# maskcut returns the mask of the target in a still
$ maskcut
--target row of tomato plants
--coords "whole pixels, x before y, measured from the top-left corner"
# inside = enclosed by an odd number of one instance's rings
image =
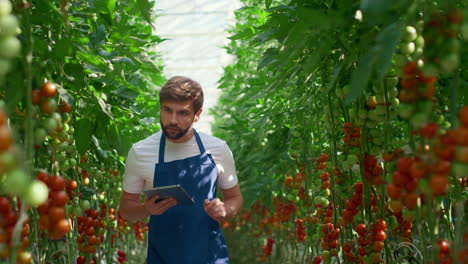
[[[225,223],[234,261],[240,262],[299,263],[465,263],[468,259],[466,215],[468,159],[466,136],[468,124],[467,94],[463,93],[468,75],[466,65],[467,51],[462,48],[468,39],[467,25],[464,3],[436,1],[389,5],[368,2],[296,1],[243,1],[247,6],[236,13],[238,19],[228,51],[239,59],[237,63],[227,67],[220,85],[224,90],[219,105],[213,114],[217,115],[216,134],[227,139],[235,154],[241,184],[249,209],[233,221]],[[253,254],[235,254],[248,249],[235,240],[240,238],[259,249]]]
[[[147,1],[44,1],[0,0],[0,217],[0,263],[136,263],[144,261],[147,226],[144,221],[128,222],[121,218],[117,210],[120,197],[123,162],[131,143],[152,133],[158,126],[155,115],[158,104],[154,89],[164,81],[153,48],[162,40],[153,34],[151,4]]]

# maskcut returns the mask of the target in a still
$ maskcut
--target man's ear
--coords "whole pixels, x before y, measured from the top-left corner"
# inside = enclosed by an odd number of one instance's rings
[[[197,122],[199,119],[201,115],[203,109],[201,108],[200,108],[195,115],[194,120],[194,122]]]

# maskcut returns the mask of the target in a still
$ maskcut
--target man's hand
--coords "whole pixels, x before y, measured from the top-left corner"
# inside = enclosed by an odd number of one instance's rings
[[[144,208],[145,208],[149,215],[160,215],[164,213],[165,211],[174,206],[177,204],[176,200],[172,198],[168,198],[158,202],[155,201],[159,198],[159,195],[154,195],[154,196],[147,198],[144,204]]]
[[[224,204],[219,198],[216,198],[210,201],[207,199],[204,200],[204,208],[206,212],[210,217],[216,221],[223,221],[225,218],[227,214],[226,215],[226,210]]]

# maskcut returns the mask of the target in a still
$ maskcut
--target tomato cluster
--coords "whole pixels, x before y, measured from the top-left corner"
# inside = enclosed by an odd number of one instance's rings
[[[104,224],[102,220],[98,211],[90,208],[85,211],[85,213],[77,217],[78,229],[78,236],[77,240],[78,244],[78,249],[80,252],[87,253],[91,254],[96,252],[97,248],[101,245],[104,240]]]
[[[10,198],[4,196],[0,196],[0,260],[6,260],[10,256],[12,248],[12,244],[13,230],[17,222],[19,217]],[[32,263],[32,257],[30,253],[26,251],[29,244],[29,238],[28,240],[29,230],[29,226],[28,221],[25,221],[23,225],[20,238],[21,242],[20,248],[18,249],[19,257],[19,261],[21,264]]]
[[[384,182],[382,176],[383,169],[382,168],[380,164],[378,164],[377,159],[376,157],[365,153],[364,160],[364,176],[365,178],[369,183],[377,185],[378,184],[383,184]]]
[[[296,219],[295,224],[296,222],[296,235],[299,242],[305,241],[306,239],[306,228],[302,219]]]
[[[266,243],[262,248],[262,254],[260,255],[259,260],[261,262],[265,262],[272,254],[273,247],[275,242],[275,240],[270,237],[268,237],[266,241]]]
[[[358,207],[362,204],[363,190],[363,186],[362,182],[359,182],[354,185],[355,189],[352,195],[352,198],[345,201],[345,207],[342,211],[341,216],[339,219],[340,224],[343,226],[351,223],[354,221],[354,217],[357,215],[358,211]]]
[[[453,263],[453,259],[452,259],[449,246],[450,246],[448,241],[446,240],[440,240],[436,242],[439,248],[439,252],[438,257],[439,259],[437,263],[444,264],[451,264]]]
[[[355,229],[359,236],[358,241],[359,246],[358,251],[359,255],[369,259],[371,263],[384,263],[380,253],[384,248],[384,242],[387,237],[385,230],[387,229],[387,224],[384,220],[380,219],[372,223],[368,228],[363,224],[358,224]],[[369,263],[366,260],[365,263]]]
[[[431,46],[431,49],[427,49],[425,53],[426,57],[426,63],[433,67],[432,71],[441,71],[445,73],[453,72],[458,66],[460,62],[459,54],[461,44],[458,38],[463,20],[463,10],[453,7],[449,10],[445,11],[436,11],[432,13],[424,28],[425,29],[423,33],[426,44]]]
[[[125,251],[119,250],[117,251],[118,261],[121,264],[126,262],[127,261],[126,256],[126,255]]]
[[[16,36],[21,32],[18,20],[15,16],[11,14],[12,6],[10,1],[2,1],[2,11],[0,14],[0,57],[1,61],[0,74],[0,81],[2,84],[5,79],[6,74],[12,69],[11,60],[20,54],[21,48],[21,44],[19,40]]]
[[[345,134],[342,139],[344,143],[350,146],[351,147],[359,147],[361,143],[360,141],[361,135],[361,128],[358,126],[354,126],[351,122],[347,122],[343,124],[343,130]]]
[[[144,241],[145,237],[144,235],[147,231],[148,233],[148,227],[147,223],[146,223],[142,221],[137,221],[133,223],[133,228],[136,239],[140,241]]]
[[[43,115],[37,115],[42,120],[39,126],[37,126],[34,132],[34,136],[36,145],[39,148],[49,134],[52,139],[57,139],[56,146],[61,142],[69,141],[72,137],[69,135],[73,134],[73,128],[69,126],[70,117],[68,113],[71,111],[71,106],[66,101],[62,100],[57,104],[56,96],[58,89],[57,84],[47,81],[38,90],[32,90],[31,95],[32,104],[38,106]]]
[[[336,227],[331,223],[324,223],[321,227],[321,231],[323,235],[321,244],[321,248],[323,249],[321,256],[324,260],[329,260],[331,256],[332,257],[336,257],[338,255],[338,251],[337,249],[339,245],[339,241],[338,241],[340,233],[340,228]]]
[[[47,232],[48,237],[51,239],[58,239],[62,238],[72,229],[69,221],[66,217],[66,213],[65,206],[70,198],[65,191],[65,179],[61,176],[50,176],[44,172],[39,172],[37,175],[37,179],[41,181],[47,185],[49,189],[48,199],[42,204],[38,206],[37,210],[40,216],[39,227]]]

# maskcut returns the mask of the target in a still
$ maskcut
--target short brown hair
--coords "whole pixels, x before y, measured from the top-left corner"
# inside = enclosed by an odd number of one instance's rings
[[[169,101],[174,101],[178,102],[185,101],[192,101],[192,103],[195,113],[203,106],[203,99],[204,101],[203,91],[201,85],[197,82],[187,77],[181,76],[175,76],[170,78],[166,83],[161,89],[159,93],[160,102]]]

